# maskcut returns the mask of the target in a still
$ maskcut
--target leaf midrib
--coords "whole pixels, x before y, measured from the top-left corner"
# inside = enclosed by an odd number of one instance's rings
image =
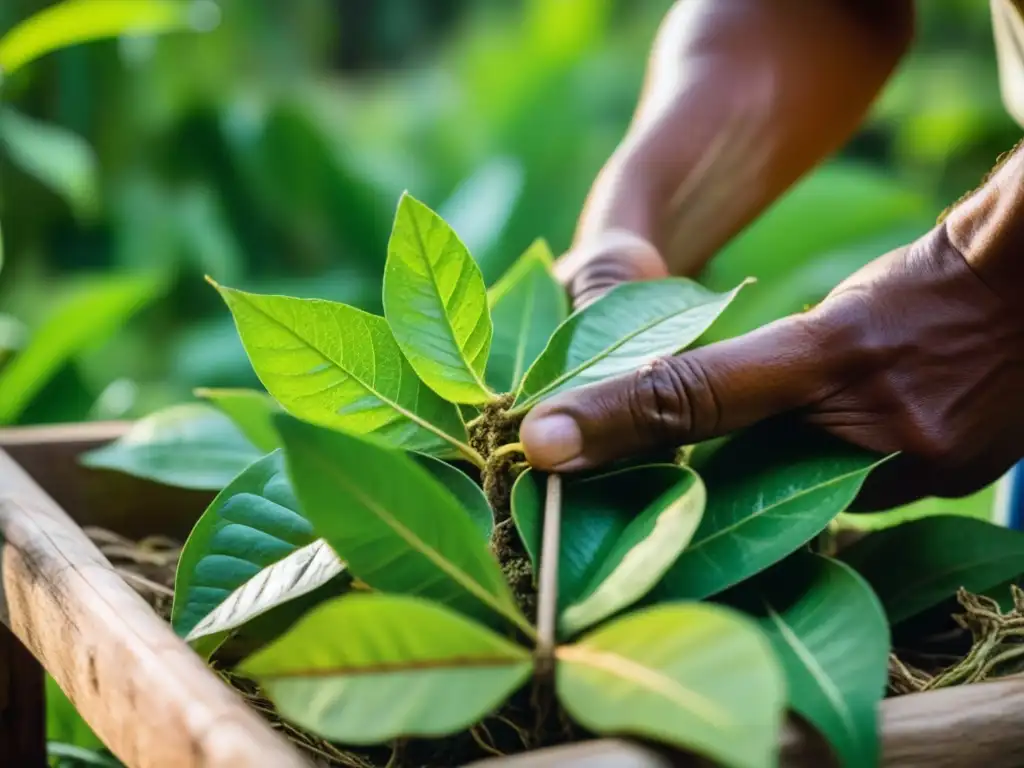
[[[764,603],[768,616],[785,642],[789,645],[816,682],[839,716],[847,736],[853,744],[857,742],[857,736],[851,713],[837,685],[820,664],[815,656],[783,618],[766,600]]]
[[[453,657],[444,659],[397,662],[393,664],[383,662],[373,665],[348,667],[342,666],[319,668],[305,668],[292,671],[257,675],[262,680],[301,678],[313,678],[335,676],[354,676],[380,674],[399,674],[405,672],[425,672],[472,668],[504,668],[530,664],[530,658],[524,651],[522,655],[508,656]]]
[[[337,482],[352,493],[411,547],[418,551],[469,593],[523,630],[530,638],[536,633],[531,625],[513,608],[502,604],[498,597],[492,594],[455,564],[450,562],[407,527],[397,520],[394,516],[356,485],[350,482],[335,463],[323,461],[318,453],[312,453],[312,458],[322,466],[325,475],[334,477]]]
[[[669,313],[650,322],[623,337],[615,343],[570,371],[563,374],[516,406],[513,411],[518,412],[533,405],[550,392],[612,354],[616,350],[639,335],[646,332],[652,328],[671,319],[706,307],[723,299],[719,298],[715,300],[692,306],[680,311]],[[543,360],[547,348],[545,348],[534,365]],[[529,370],[523,383],[529,380]]]
[[[698,550],[708,542],[728,533],[784,505],[810,494],[833,486],[861,474],[867,474],[876,465],[872,465],[863,469],[850,472],[833,478],[827,482],[803,490],[798,493],[780,500],[732,523],[708,536],[696,542],[685,550],[683,554]]]
[[[417,217],[413,214],[410,218],[419,248],[418,252],[429,273],[431,285],[440,304],[441,312],[453,343],[458,352],[459,356],[476,385],[480,388],[481,392],[489,395],[490,391],[471,363],[466,357],[464,349],[460,344],[446,306],[445,302],[440,293],[438,279],[432,263],[428,255],[425,241]]]
[[[250,300],[243,292],[236,293],[253,309],[281,328],[297,341],[315,352],[327,363],[335,367],[357,382],[364,390],[401,415],[465,453],[463,443],[421,417],[405,408],[395,401],[383,395],[372,385],[366,383],[362,378],[328,355],[320,348],[302,337],[278,319]],[[419,397],[419,388],[426,386],[419,380],[417,391],[417,402]],[[373,357],[376,361],[376,351]]]

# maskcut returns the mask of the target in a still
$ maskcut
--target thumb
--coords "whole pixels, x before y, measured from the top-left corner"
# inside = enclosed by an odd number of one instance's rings
[[[775,322],[747,335],[646,364],[636,372],[565,392],[537,405],[524,420],[519,434],[529,461],[536,468],[549,471],[578,471],[660,448],[670,448],[711,439],[823,398],[828,390],[836,344],[826,344],[820,327],[805,315],[798,315]]]
[[[590,240],[579,243],[559,259],[554,266],[555,275],[568,291],[576,310],[589,304],[620,283],[669,277],[668,268],[655,247],[650,242],[636,234],[622,230],[612,230],[604,232]]]

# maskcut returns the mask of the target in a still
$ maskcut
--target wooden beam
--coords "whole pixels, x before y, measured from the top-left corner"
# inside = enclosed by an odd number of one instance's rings
[[[129,768],[236,768],[242,766],[273,766],[277,768],[308,768],[308,764],[201,661],[112,569],[109,563],[69,517],[10,457],[0,450],[0,619],[47,669],[100,738]]]
[[[131,425],[127,422],[105,422],[51,426],[0,429],[0,450],[4,450],[82,526],[98,526],[136,540],[152,535],[163,535],[184,541],[196,521],[216,494],[174,488],[111,471],[92,469],[79,465],[78,458],[84,452],[111,442],[125,433]]]

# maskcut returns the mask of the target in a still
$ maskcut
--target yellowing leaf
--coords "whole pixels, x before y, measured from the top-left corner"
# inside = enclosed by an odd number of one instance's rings
[[[577,643],[556,649],[556,679],[558,696],[572,717],[596,734],[624,734],[650,738],[696,753],[733,768],[769,768],[776,764],[777,747],[785,704],[784,682],[770,645],[752,621],[727,609],[707,604],[662,605],[631,614],[584,637]]]

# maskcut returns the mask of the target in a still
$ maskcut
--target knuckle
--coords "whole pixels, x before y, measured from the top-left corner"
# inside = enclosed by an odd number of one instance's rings
[[[718,418],[717,404],[703,369],[684,357],[656,359],[642,366],[633,377],[629,405],[634,422],[649,440],[659,443],[665,443],[699,431],[712,431]]]

